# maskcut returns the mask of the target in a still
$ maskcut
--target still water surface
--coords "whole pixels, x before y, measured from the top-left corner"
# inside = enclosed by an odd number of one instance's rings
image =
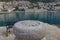
[[[25,20],[38,20],[49,24],[60,25],[60,12],[58,11],[50,11],[38,12],[28,12],[16,11],[18,12],[13,12],[5,15],[3,14],[0,15],[0,26],[6,25],[7,22],[9,22],[9,24],[13,24],[18,21]]]

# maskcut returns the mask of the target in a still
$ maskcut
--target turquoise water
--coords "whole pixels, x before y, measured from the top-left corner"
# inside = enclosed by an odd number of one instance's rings
[[[48,11],[40,12],[28,12],[16,11],[18,12],[13,12],[9,14],[1,14],[0,17],[0,26],[3,26],[7,24],[8,23],[12,25],[16,22],[18,21],[25,20],[37,20],[47,23],[56,25],[60,25],[60,12],[58,11],[50,11],[46,12]]]

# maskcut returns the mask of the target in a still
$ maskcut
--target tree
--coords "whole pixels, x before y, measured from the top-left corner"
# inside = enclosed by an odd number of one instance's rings
[[[34,2],[40,2],[38,1],[43,2],[47,2],[45,3],[53,2],[60,1],[60,0],[29,0],[27,1]]]
[[[43,2],[48,2],[46,3],[51,2],[55,2],[55,0],[40,0]]]
[[[0,0],[2,2],[8,2],[13,0]]]
[[[41,0],[29,0],[30,2],[34,2],[35,3]]]

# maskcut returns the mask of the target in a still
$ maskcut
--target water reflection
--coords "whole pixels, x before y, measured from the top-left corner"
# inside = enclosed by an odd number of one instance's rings
[[[6,19],[4,18],[4,14],[1,14],[0,17],[0,25],[4,25],[4,23],[9,22],[13,24],[18,21],[25,20],[37,20],[42,21],[47,23],[52,24],[60,25],[60,12],[58,11],[50,11],[46,12],[48,11],[42,12],[27,12],[17,11],[19,12],[15,12],[8,14],[6,14]]]

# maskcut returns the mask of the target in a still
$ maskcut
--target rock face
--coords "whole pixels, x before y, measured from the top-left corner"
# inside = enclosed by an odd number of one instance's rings
[[[16,23],[13,28],[14,32],[15,35],[17,40],[41,40],[43,37],[44,39],[44,37],[46,33],[46,29],[42,27],[43,25],[42,26],[40,21],[27,20],[24,21],[21,21]]]

